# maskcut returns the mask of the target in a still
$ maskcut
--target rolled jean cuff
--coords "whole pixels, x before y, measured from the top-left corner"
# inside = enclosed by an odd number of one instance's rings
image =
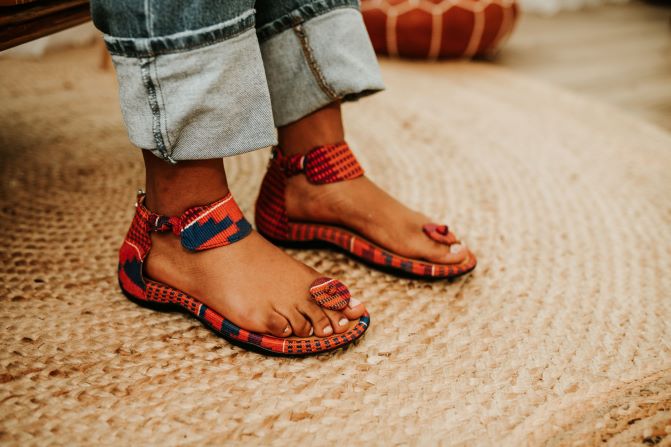
[[[104,36],[111,53],[119,81],[121,109],[131,142],[140,148],[149,150],[167,161],[219,158],[243,153],[276,144],[276,131],[273,125],[269,93],[251,11],[249,15],[212,27],[168,36],[145,38],[119,38]]]
[[[261,50],[270,92],[275,125],[279,127],[293,122],[335,101],[351,101],[384,89],[381,73],[360,12],[354,7],[336,7],[261,41]]]

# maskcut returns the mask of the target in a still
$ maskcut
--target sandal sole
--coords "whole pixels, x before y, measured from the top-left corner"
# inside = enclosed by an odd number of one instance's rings
[[[158,293],[163,301],[141,299],[128,292],[121,287],[122,292],[127,299],[142,307],[161,312],[177,312],[184,313],[197,320],[212,332],[234,345],[260,354],[278,357],[305,357],[325,353],[346,347],[362,337],[370,325],[370,317],[368,313],[364,314],[354,326],[344,333],[327,337],[295,338],[290,337],[282,338],[251,332],[238,327],[212,309],[185,293],[166,285],[153,281],[147,280],[147,293]],[[246,338],[253,341],[245,341],[240,338]],[[275,350],[267,345],[275,345]],[[175,299],[179,302],[169,302]]]
[[[477,259],[472,254],[462,263],[453,265],[443,264],[434,264],[419,260],[402,257],[386,250],[354,232],[335,226],[289,222],[289,239],[281,240],[261,234],[274,244],[288,248],[306,249],[311,248],[324,248],[344,253],[353,259],[383,272],[406,278],[432,280],[447,280],[457,278],[474,270],[477,264]]]

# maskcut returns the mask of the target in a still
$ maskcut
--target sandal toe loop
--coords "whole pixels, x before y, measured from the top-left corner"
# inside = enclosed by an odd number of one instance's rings
[[[348,306],[351,296],[348,288],[339,280],[325,277],[320,277],[312,283],[309,290],[311,298],[322,307],[330,310],[339,311],[344,309]]]
[[[425,224],[422,228],[423,232],[431,239],[437,242],[447,244],[449,245],[448,235],[449,233],[449,229],[447,225],[441,225],[433,223],[428,223],[430,224]]]

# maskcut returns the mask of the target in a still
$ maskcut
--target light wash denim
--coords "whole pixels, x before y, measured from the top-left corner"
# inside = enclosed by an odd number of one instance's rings
[[[121,108],[131,142],[169,161],[218,158],[234,155],[276,144],[276,127],[291,123],[336,100],[354,100],[384,88],[378,66],[356,0],[91,0],[94,24],[104,33],[107,46],[112,55],[119,83]]]

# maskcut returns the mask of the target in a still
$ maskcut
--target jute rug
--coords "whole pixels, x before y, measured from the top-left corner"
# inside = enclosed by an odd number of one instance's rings
[[[404,201],[455,226],[480,257],[475,273],[454,282],[423,282],[397,278],[363,267],[342,255],[326,251],[291,252],[328,275],[340,277],[369,305],[373,326],[362,341],[345,351],[302,360],[268,358],[235,348],[183,315],[154,313],[124,300],[115,283],[116,253],[132,212],[135,189],[143,184],[140,156],[128,143],[120,118],[113,74],[97,69],[97,51],[88,48],[51,55],[41,62],[0,60],[1,183],[1,261],[0,442],[15,445],[271,444],[276,445],[671,445],[671,135],[624,114],[488,64],[382,63],[389,91],[346,108],[349,138],[371,176]],[[235,194],[249,217],[268,155],[266,150],[226,161]]]

